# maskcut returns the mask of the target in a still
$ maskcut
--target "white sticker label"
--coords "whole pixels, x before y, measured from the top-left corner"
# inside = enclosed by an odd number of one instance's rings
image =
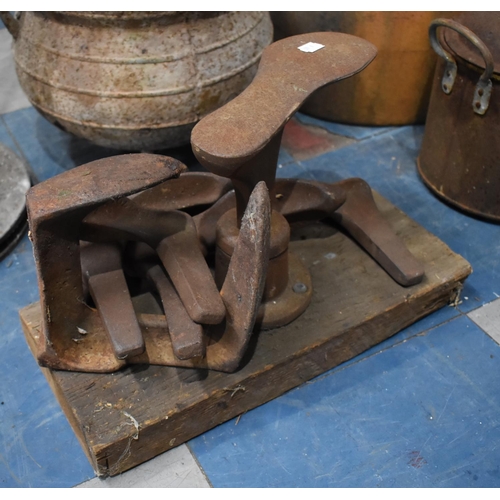
[[[321,44],[312,42],[308,42],[308,43],[298,47],[299,50],[310,53],[314,52],[326,46]]]

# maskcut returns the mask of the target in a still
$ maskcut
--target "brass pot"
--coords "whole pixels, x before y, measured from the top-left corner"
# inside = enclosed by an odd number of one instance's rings
[[[267,12],[25,12],[18,22],[4,12],[2,18],[15,39],[14,52],[17,74],[21,85],[34,107],[49,120],[69,132],[103,146],[129,150],[151,150],[177,146],[189,143],[190,131],[196,122],[240,93],[253,79],[262,50],[272,41],[272,25]]]
[[[456,21],[448,19],[436,19],[431,24],[429,32],[433,47],[441,57],[436,69],[422,146],[418,162],[419,172],[427,186],[436,194],[456,207],[480,217],[500,223],[500,12],[468,13],[460,16]]]
[[[367,40],[374,44],[378,50],[377,58],[362,72],[348,79],[329,85],[318,91],[306,102],[300,111],[323,119],[358,125],[401,125],[423,122],[427,108],[433,71],[436,59],[427,39],[427,28],[430,21],[436,17],[436,13],[430,12],[272,12],[272,16],[277,38],[315,31],[338,31],[358,36]]]

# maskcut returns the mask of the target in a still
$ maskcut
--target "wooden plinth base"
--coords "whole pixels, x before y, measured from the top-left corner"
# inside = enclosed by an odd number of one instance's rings
[[[311,273],[314,291],[311,305],[300,317],[288,326],[255,334],[242,368],[234,374],[179,368],[138,365],[110,374],[76,373],[42,369],[98,475],[115,475],[137,465],[285,392],[357,355],[453,300],[471,269],[468,263],[439,240],[374,192],[379,207],[396,232],[405,242],[412,253],[424,263],[426,275],[421,284],[408,288],[399,286],[354,242],[344,234],[316,226],[305,230],[303,236],[310,237],[315,230],[317,238],[296,240],[291,243],[291,250],[300,257]],[[33,325],[39,325],[41,312],[38,302],[20,311],[23,328],[29,344],[34,332]]]

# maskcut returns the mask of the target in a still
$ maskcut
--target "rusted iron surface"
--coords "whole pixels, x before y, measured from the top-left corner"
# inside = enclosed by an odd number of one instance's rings
[[[218,364],[223,371],[234,371],[240,363],[249,341],[257,316],[263,295],[269,257],[271,216],[271,209],[268,190],[264,182],[259,182],[253,191],[242,219],[239,234],[222,288],[221,295],[227,308],[226,330],[221,340],[214,347],[214,364]]]
[[[477,216],[500,223],[500,145],[498,140],[500,109],[500,72],[498,66],[500,55],[500,13],[478,13],[468,12],[459,17],[465,24],[460,33],[446,26],[458,23],[452,20],[435,20],[434,31],[438,28],[436,44],[440,44],[454,61],[456,70],[453,86],[447,89],[450,62],[440,58],[436,69],[424,136],[418,162],[419,172],[427,186],[437,195],[456,207]],[[482,45],[481,49],[486,61],[479,50],[470,48],[478,39]],[[475,28],[473,36],[469,36],[468,23]],[[472,56],[472,50],[478,53]]]
[[[192,252],[200,252],[194,224],[188,214],[177,211],[149,211],[137,203],[137,197],[125,198],[112,181],[102,184],[104,169],[112,175],[117,168],[122,167],[122,183],[129,195],[144,185],[153,186],[182,171],[183,165],[171,159],[144,154],[120,156],[88,164],[51,179],[32,189],[28,197],[31,225],[45,313],[45,322],[38,347],[38,359],[41,364],[52,368],[86,371],[113,371],[127,363],[149,362],[179,366],[194,366],[232,372],[238,366],[254,326],[261,300],[269,257],[270,204],[267,188],[261,182],[250,200],[229,268],[230,272],[219,294],[210,272],[204,277]],[[144,241],[155,248],[175,286],[175,291],[160,265],[145,258],[134,263],[158,289],[167,317],[135,313],[130,300],[130,293],[122,269],[122,243],[130,241]],[[201,318],[204,324],[220,323],[225,316],[225,329],[220,341],[209,345],[209,337],[204,336],[202,326],[194,323],[188,315],[191,303],[181,302],[184,283],[200,303],[210,299],[211,293],[205,293],[212,285],[216,297],[222,304],[222,315],[217,311],[218,305],[204,305],[209,315]],[[81,183],[80,200],[72,190],[75,179],[91,177]],[[63,253],[58,251],[58,238],[69,252],[64,261],[53,260]],[[104,193],[117,200],[102,205]],[[97,310],[85,299],[88,292],[92,296]],[[160,157],[166,169],[157,173]],[[74,207],[64,199],[70,195],[75,201]],[[58,252],[49,260],[49,248]],[[166,241],[181,234],[180,240]],[[176,273],[182,274],[180,282],[176,277]],[[57,198],[49,205],[50,196]],[[59,189],[63,184],[67,189],[63,192]],[[56,193],[64,200],[58,201]]]
[[[166,322],[171,341],[174,354],[180,359],[187,359],[205,355],[205,345],[203,337],[203,327],[192,320],[174,288],[155,251],[148,245],[144,243],[128,243],[125,252],[125,257],[127,273],[132,276],[142,278],[146,277],[151,282],[158,293],[163,306]]]
[[[100,145],[130,151],[148,151],[187,144],[192,127],[198,120],[234,97],[250,83],[255,73],[262,49],[272,41],[273,29],[268,12],[24,12],[18,22],[5,13],[8,28],[16,39],[14,51],[17,73],[21,86],[34,106],[49,120],[67,131]]]
[[[288,224],[283,217],[278,218],[278,211],[294,220],[333,217],[348,229],[367,250],[397,281],[407,287],[423,279],[423,270],[381,217],[373,201],[369,187],[356,181],[332,186],[304,181],[275,181],[278,154],[283,128],[303,102],[316,90],[329,83],[344,79],[359,72],[373,60],[377,51],[369,42],[353,36],[339,33],[307,33],[276,42],[264,50],[257,74],[251,85],[239,96],[198,123],[193,130],[191,141],[195,155],[205,167],[216,174],[230,178],[235,189],[236,211],[228,211],[218,220],[216,240],[216,280],[219,284],[226,274],[232,247],[238,234],[238,223],[250,192],[258,181],[264,180],[273,193],[273,215],[271,219],[271,242],[270,259],[264,295],[263,310],[272,310],[266,305],[279,302],[281,318],[273,313],[272,320],[263,313],[260,319],[262,328],[283,325],[294,319],[285,300],[296,302],[298,297],[303,297],[303,304],[308,304],[310,296],[296,292],[306,286],[303,282],[295,287],[295,295],[282,296],[290,287],[288,243],[290,235]],[[307,43],[317,44],[312,53],[302,50]],[[295,307],[295,313],[300,314],[305,308]]]
[[[273,207],[287,218],[289,222],[318,220],[330,215],[342,205],[346,199],[346,192],[337,184],[330,184],[307,180],[285,179],[279,179],[276,183],[274,192],[273,203]]]
[[[255,326],[263,330],[289,324],[306,310],[314,294],[310,273],[298,257],[289,252],[290,223],[331,219],[345,228],[395,280],[407,287],[422,280],[423,270],[378,212],[368,185],[359,178],[331,184],[298,180],[274,180],[282,129],[295,111],[315,88],[361,70],[376,55],[373,46],[353,36],[328,33],[315,33],[276,43],[265,50],[258,77],[239,98],[200,122],[192,142],[203,164],[218,173],[182,174],[183,165],[165,157],[164,163],[172,169],[170,175],[152,177],[161,157],[146,154],[115,157],[104,161],[108,171],[81,183],[76,194],[77,179],[92,175],[101,164],[97,161],[47,181],[29,198],[31,218],[36,235],[34,239],[46,317],[44,332],[47,340],[38,353],[39,361],[47,367],[88,371],[112,371],[127,363],[147,363],[210,369],[231,372],[239,368]],[[157,294],[163,306],[163,315],[132,306],[131,298],[145,291]],[[54,329],[52,308],[65,298],[53,285],[63,283],[71,288],[79,307],[67,314],[73,300],[57,309],[58,330]],[[69,255],[62,264],[48,258],[47,250],[59,237],[62,246],[70,241]],[[123,164],[122,185],[112,186],[113,175]],[[322,44],[311,53],[300,50],[309,42]],[[85,332],[85,338],[68,338],[68,331]],[[52,206],[48,196],[63,197]],[[101,187],[99,181],[110,175],[109,180]],[[88,299],[86,285],[97,309]],[[259,116],[257,103],[266,109]],[[134,183],[134,175],[147,180]],[[46,218],[54,225],[42,226]]]
[[[205,260],[198,244],[196,229],[194,222],[189,218],[190,223],[184,231],[178,232],[169,237],[163,239],[157,247],[157,251],[184,304],[193,321],[206,324],[218,324],[224,319],[225,310],[209,268]]]
[[[218,175],[229,177],[234,180],[244,176],[239,171],[267,146],[271,151],[272,139],[282,131],[284,125],[305,100],[317,89],[329,83],[344,79],[360,71],[372,61],[377,52],[373,45],[357,37],[340,33],[309,33],[304,35],[293,36],[274,43],[263,51],[258,71],[251,85],[241,94],[226,105],[208,116],[193,129],[191,140],[194,152],[200,162],[210,170]],[[313,52],[303,52],[299,47],[311,42],[325,46]],[[262,178],[265,174],[265,166],[258,173]],[[251,175],[251,171],[244,174]]]
[[[361,179],[355,178],[342,181],[337,184],[340,188],[344,188],[346,192],[346,202],[331,214],[334,220],[344,227],[355,240],[378,262],[393,279],[403,286],[409,286],[419,283],[424,275],[424,269],[421,263],[414,258],[403,243],[394,233],[392,229],[379,212],[373,198],[371,189],[367,183]]]
[[[337,31],[362,37],[375,45],[378,50],[378,57],[366,70],[350,79],[322,88],[309,99],[301,109],[305,113],[331,121],[363,125],[400,125],[424,122],[430,95],[431,83],[436,57],[429,45],[427,35],[427,28],[432,19],[442,14],[438,12],[292,12],[275,12],[271,14],[274,24],[277,38],[315,31]]]
[[[185,209],[203,205],[211,205],[215,203],[225,194],[233,189],[230,180],[207,173],[201,172],[186,172],[181,174],[178,178],[170,180],[146,191],[130,197],[136,202],[140,203],[142,207],[152,210],[164,211]]]
[[[216,241],[217,222],[226,212],[232,208],[235,208],[235,194],[233,190],[224,195],[219,200],[206,210],[193,217],[197,229],[199,241],[204,251],[206,252],[207,248],[214,246]]]
[[[99,244],[84,242],[80,243],[80,251],[83,280],[84,299],[90,294],[99,313],[105,329],[113,348],[115,356],[119,359],[124,359],[130,356],[139,354],[144,351],[144,344],[141,331],[139,327],[122,267],[122,256],[121,247],[116,244]],[[77,328],[79,333],[85,335],[87,331]]]
[[[181,360],[174,355],[169,339],[162,335],[161,325],[155,317],[143,315],[140,319],[149,330],[146,339],[146,352],[142,355],[132,359],[128,362],[141,363],[164,364],[174,366],[204,368],[227,372],[235,371],[240,364],[251,336],[257,318],[265,281],[267,263],[269,259],[270,204],[268,191],[264,183],[259,183],[252,194],[241,222],[241,228],[225,281],[220,292],[227,312],[225,324],[218,325],[207,332],[214,340],[207,342],[205,357]]]
[[[104,326],[112,344],[114,353],[117,359],[125,359],[129,356],[140,354],[144,351],[144,343],[133,307],[125,277],[122,270],[115,270],[89,277],[89,290],[100,314]]]
[[[178,359],[182,360],[205,356],[206,352],[205,340],[203,334],[203,326],[193,321],[187,312],[185,307],[164,271],[158,264],[148,269],[147,274],[148,278],[155,284],[161,299],[165,313],[169,335],[171,340],[173,352]]]
[[[258,314],[265,282],[267,263],[269,259],[270,200],[265,183],[261,182],[256,187],[250,198],[247,209],[242,219],[238,240],[235,246],[227,274],[220,293],[226,309],[225,325],[219,325],[207,333],[219,338],[206,345],[206,356],[182,361],[174,355],[171,345],[161,332],[161,324],[155,318],[142,316],[142,320],[149,329],[149,334],[146,338],[146,353],[131,360],[129,362],[161,364],[167,365],[210,369],[227,372],[235,371],[240,364],[251,336]]]
[[[288,281],[288,246],[290,238],[290,230],[289,225],[284,217],[273,209],[271,217],[270,230],[269,259],[264,296],[265,301],[277,298],[286,288]],[[216,282],[219,286],[224,282],[235,246],[239,236],[239,231],[235,209],[231,209],[224,214],[219,220],[217,224],[217,237],[215,277]]]
[[[115,202],[111,202],[94,211],[84,219],[81,234],[84,239],[90,241],[140,241],[146,243],[157,252],[170,277],[174,283],[184,305],[193,321],[208,324],[217,324],[223,320],[225,313],[224,307],[218,291],[212,280],[212,276],[198,243],[196,227],[191,217],[186,213],[175,210],[160,212],[142,207],[136,201],[125,198]]]
[[[83,291],[80,254],[80,225],[85,216],[112,198],[116,199],[156,185],[181,173],[186,168],[180,162],[163,156],[142,154],[118,156],[96,161],[65,172],[31,188],[27,195],[28,216],[37,270],[41,306],[44,313],[38,348],[38,359],[41,364],[55,368],[88,371],[111,371],[117,369],[125,363],[116,358],[97,314],[86,305]],[[87,332],[96,332],[83,342],[75,342],[74,339],[81,340],[78,328]],[[82,350],[81,346],[92,337],[94,346],[92,351]]]

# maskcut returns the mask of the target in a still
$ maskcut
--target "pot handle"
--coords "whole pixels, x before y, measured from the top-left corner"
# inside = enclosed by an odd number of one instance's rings
[[[4,22],[5,26],[15,40],[17,40],[18,35],[20,27],[19,26],[19,21],[10,12],[6,11],[0,11],[0,19]]]
[[[437,38],[437,29],[440,27],[445,27],[453,30],[463,36],[479,50],[485,62],[485,70],[480,77],[475,89],[472,105],[474,112],[480,115],[484,115],[488,108],[492,89],[492,84],[491,77],[494,71],[494,64],[492,54],[486,46],[476,34],[461,24],[451,19],[439,18],[432,21],[429,27],[429,36],[432,47],[436,53],[446,61],[445,72],[442,79],[442,89],[444,93],[449,94],[451,93],[457,74],[457,65],[454,58],[440,43]]]

